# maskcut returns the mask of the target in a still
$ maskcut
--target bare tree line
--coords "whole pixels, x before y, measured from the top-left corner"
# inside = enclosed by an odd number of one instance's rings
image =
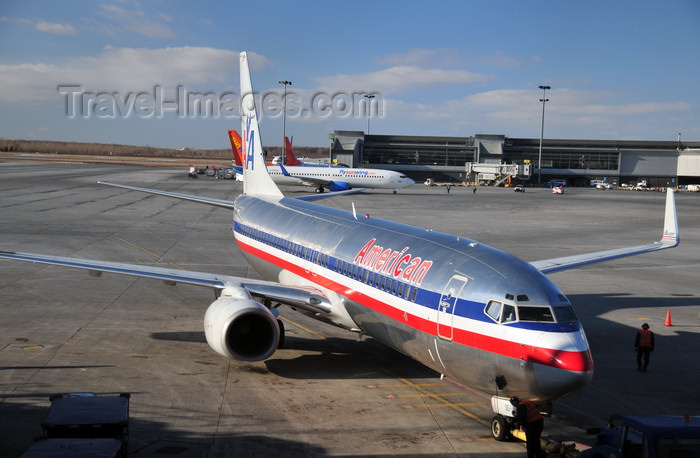
[[[232,154],[230,149],[217,149],[203,150],[186,148],[174,149],[127,145],[110,144],[69,142],[31,140],[12,140],[0,139],[0,151],[5,152],[39,153],[48,154],[69,154],[103,156],[154,157],[173,158],[180,158],[229,160]],[[297,156],[302,157],[323,157],[328,155],[328,148],[295,146],[294,149]],[[269,158],[282,154],[282,146],[265,147]]]

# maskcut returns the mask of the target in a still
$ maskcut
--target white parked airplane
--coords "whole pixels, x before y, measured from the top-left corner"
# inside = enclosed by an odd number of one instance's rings
[[[415,184],[414,180],[401,173],[395,171],[382,169],[352,168],[333,166],[311,166],[295,165],[285,166],[281,164],[267,164],[268,172],[276,184],[283,185],[299,185],[316,187],[316,193],[323,193],[326,186],[331,191],[342,191],[354,188],[392,189],[396,190]],[[239,145],[241,141],[240,136],[233,130],[228,131],[236,166],[243,166],[245,159],[245,155],[241,154]]]
[[[593,361],[582,325],[568,299],[544,274],[599,262],[678,246],[679,240],[673,190],[668,189],[663,235],[660,241],[637,246],[532,262],[527,262],[466,237],[437,232],[376,218],[357,218],[354,213],[310,203],[325,194],[285,199],[266,168],[246,53],[240,53],[243,141],[246,157],[244,191],[234,202],[122,185],[113,186],[232,209],[234,239],[250,263],[268,281],[191,271],[16,252],[0,251],[2,258],[58,265],[90,270],[91,274],[107,272],[160,279],[169,284],[182,283],[214,288],[218,297],[208,308],[203,321],[207,342],[220,355],[247,361],[259,361],[270,357],[277,348],[284,331],[273,304],[286,304],[321,321],[371,336],[457,382],[491,395],[496,402],[513,395],[545,404],[587,386],[593,375]],[[491,427],[495,436],[505,428],[502,417],[496,415]]]

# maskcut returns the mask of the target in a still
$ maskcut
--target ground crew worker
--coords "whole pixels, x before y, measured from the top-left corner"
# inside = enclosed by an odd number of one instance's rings
[[[540,439],[543,429],[543,418],[538,408],[529,400],[522,400],[515,396],[510,398],[510,403],[516,408],[515,425],[525,432],[527,453],[528,458],[541,458],[542,453]]]
[[[640,371],[646,372],[649,362],[650,354],[654,348],[654,336],[653,332],[649,330],[649,324],[644,323],[641,330],[638,331],[635,338],[635,351],[637,354],[637,370]],[[642,357],[644,357],[644,364],[642,367]]]

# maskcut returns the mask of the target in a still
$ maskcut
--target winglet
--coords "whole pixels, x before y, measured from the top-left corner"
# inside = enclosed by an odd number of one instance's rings
[[[289,172],[287,170],[281,162],[276,165],[279,167],[283,175],[286,176],[290,176]]]
[[[281,192],[268,173],[265,162],[264,154],[258,122],[258,114],[256,108],[248,61],[247,52],[240,52],[241,114],[241,122],[243,134],[243,150],[245,155],[244,172],[244,193],[248,195],[254,195],[278,197],[283,197]]]
[[[678,246],[680,241],[677,218],[674,193],[673,189],[667,187],[667,192],[665,214],[663,233],[661,241],[664,245]]]

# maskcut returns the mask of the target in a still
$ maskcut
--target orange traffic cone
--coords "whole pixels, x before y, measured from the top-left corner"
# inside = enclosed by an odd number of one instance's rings
[[[664,325],[667,326],[672,326],[670,308],[667,312],[666,319]]]

